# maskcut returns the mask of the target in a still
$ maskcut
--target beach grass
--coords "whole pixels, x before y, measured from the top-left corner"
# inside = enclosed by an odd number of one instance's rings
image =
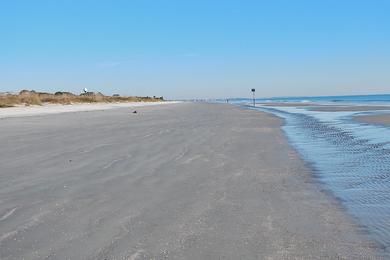
[[[27,90],[23,90],[17,94],[6,94],[0,95],[0,108],[12,107],[22,105],[28,106],[32,105],[55,104],[60,104],[67,105],[71,104],[90,103],[114,103],[137,102],[154,102],[163,101],[163,97],[148,97],[126,96],[118,96],[120,95],[108,96],[101,93],[88,92],[78,95],[68,92],[62,92],[50,93],[31,91]]]

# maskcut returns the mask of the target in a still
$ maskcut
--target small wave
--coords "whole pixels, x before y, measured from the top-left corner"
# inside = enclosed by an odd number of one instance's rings
[[[371,125],[363,125],[349,119],[355,112],[343,113],[332,112],[328,114],[293,108],[262,108],[285,119],[284,131],[291,142],[305,160],[309,161],[314,167],[315,173],[324,185],[340,200],[347,210],[359,220],[370,231],[374,238],[390,252],[390,223],[387,219],[390,215],[390,150],[389,146],[390,138],[390,129]]]

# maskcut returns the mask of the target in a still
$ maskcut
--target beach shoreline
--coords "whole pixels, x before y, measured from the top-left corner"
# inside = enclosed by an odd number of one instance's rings
[[[377,111],[390,110],[390,105],[372,105],[350,104],[341,105],[339,104],[329,104],[325,105],[320,103],[309,102],[305,103],[289,102],[271,102],[269,103],[258,103],[257,106],[262,107],[293,107],[306,109],[311,111],[324,112],[347,112],[370,111]]]
[[[366,232],[316,180],[311,169],[290,144],[282,130],[283,120],[271,114],[225,104],[182,103],[169,106],[145,106],[139,115],[129,117],[128,109],[115,109],[85,113],[64,113],[42,117],[15,118],[3,121],[0,130],[0,169],[2,181],[0,185],[0,215],[3,219],[0,229],[0,256],[9,259],[39,259],[55,253],[58,258],[87,259],[135,258],[142,256],[149,258],[212,259],[224,258],[229,259],[381,259],[384,253]],[[38,244],[35,237],[43,234]],[[28,249],[34,246],[34,254]]]
[[[355,116],[353,119],[356,121],[361,123],[372,124],[383,126],[390,126],[390,113],[384,113],[386,114],[367,115]]]

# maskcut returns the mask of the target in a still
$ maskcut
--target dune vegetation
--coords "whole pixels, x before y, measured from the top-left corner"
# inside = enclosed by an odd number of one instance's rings
[[[0,108],[11,107],[21,105],[28,106],[32,105],[55,104],[61,104],[65,105],[83,103],[99,103],[97,102],[106,103],[133,102],[152,102],[163,101],[163,97],[148,97],[126,96],[121,96],[117,95],[109,96],[103,94],[99,92],[98,93],[90,92],[82,93],[78,95],[68,92],[58,92],[54,93],[37,92],[33,90],[23,90],[16,94],[9,94],[11,93],[0,94]]]

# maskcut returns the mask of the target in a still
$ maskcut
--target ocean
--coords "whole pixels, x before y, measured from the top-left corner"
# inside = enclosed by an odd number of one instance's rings
[[[390,99],[390,95],[368,95],[366,96],[342,96],[256,99],[257,103],[279,102],[288,103],[305,103],[312,102],[322,105],[346,105],[350,106],[365,105],[389,105],[389,110],[337,111],[317,111],[309,106],[290,106],[286,107],[272,106],[266,106],[250,107],[252,99],[231,99],[230,102],[238,105],[271,113],[285,120],[283,130],[292,145],[300,154],[302,158],[312,166],[314,176],[324,188],[337,198],[348,213],[354,217],[388,253],[390,253],[390,126],[361,123],[353,119],[356,115],[366,115],[390,112]]]
[[[306,103],[313,102],[323,104],[390,104],[390,94],[379,94],[377,95],[361,95],[339,96],[321,96],[299,97],[283,97],[261,98],[257,98],[256,101],[257,103],[278,102],[293,102]],[[252,102],[252,98],[231,98],[230,101],[234,103]],[[221,103],[227,100],[219,100]]]

